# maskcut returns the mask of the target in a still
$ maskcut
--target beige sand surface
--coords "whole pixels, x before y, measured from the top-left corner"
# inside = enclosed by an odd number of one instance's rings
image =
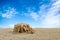
[[[0,40],[60,40],[60,29],[58,28],[52,29],[54,28],[49,29],[45,28],[34,28],[35,32],[34,34],[22,33],[13,33],[11,28],[8,28],[4,29],[0,29]]]

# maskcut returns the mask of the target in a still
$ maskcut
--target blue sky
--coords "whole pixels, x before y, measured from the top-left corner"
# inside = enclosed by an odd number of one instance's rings
[[[13,26],[14,24],[21,23],[21,22],[30,24],[32,27],[41,28],[60,28],[60,0],[0,0],[0,28],[13,28]]]

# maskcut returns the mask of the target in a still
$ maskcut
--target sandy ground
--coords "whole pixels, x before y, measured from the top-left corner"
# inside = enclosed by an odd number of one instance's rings
[[[57,28],[53,29],[54,28],[50,29],[44,28],[46,29],[38,28],[33,29],[35,30],[35,33],[34,34],[22,33],[13,33],[11,28],[6,28],[8,29],[0,29],[0,40],[60,40],[60,29]]]

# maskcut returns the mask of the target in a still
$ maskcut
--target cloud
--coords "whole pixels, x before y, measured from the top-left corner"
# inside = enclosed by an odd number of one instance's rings
[[[60,10],[60,0],[57,0],[56,2],[54,2],[50,8],[48,8],[48,10],[45,12],[47,14],[44,16],[44,19],[42,23],[43,27],[48,27],[49,28],[49,27],[52,27],[53,28],[53,27],[59,27],[60,26],[60,14],[58,12]],[[44,11],[42,10],[41,11],[43,11],[43,12],[40,13],[44,13]],[[43,8],[43,7],[40,7]],[[39,12],[40,12],[40,11]]]
[[[9,24],[8,27],[10,28],[14,28],[14,24]]]
[[[39,17],[39,15],[37,13],[33,12],[31,12],[30,15],[35,21],[37,21]]]
[[[14,28],[14,24],[10,24],[6,25],[2,24],[4,25],[0,25],[0,28]]]
[[[60,28],[60,12],[59,14],[60,6],[60,0],[55,0],[57,1],[52,2],[52,0],[51,1],[49,5],[42,4],[40,7],[40,10],[38,12],[34,12],[34,11],[29,9],[28,13],[31,13],[29,14],[31,18],[32,18],[36,21],[38,21],[36,22],[41,24],[39,26],[43,28]]]
[[[26,17],[30,16],[33,20],[37,21],[39,17],[39,14],[38,16],[37,12],[32,11],[34,10],[34,6],[33,9],[29,8],[27,8],[27,13],[23,13],[22,16],[28,16]]]
[[[11,18],[17,14],[19,13],[15,10],[17,9],[11,8],[7,9],[9,10],[5,10],[4,14],[2,11],[2,17],[7,18]]]

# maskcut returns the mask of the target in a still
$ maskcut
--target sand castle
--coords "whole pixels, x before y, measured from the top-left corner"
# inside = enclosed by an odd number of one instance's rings
[[[24,32],[29,33],[34,33],[32,28],[31,28],[29,24],[24,23],[20,23],[15,25],[14,26],[13,32],[24,33]]]

